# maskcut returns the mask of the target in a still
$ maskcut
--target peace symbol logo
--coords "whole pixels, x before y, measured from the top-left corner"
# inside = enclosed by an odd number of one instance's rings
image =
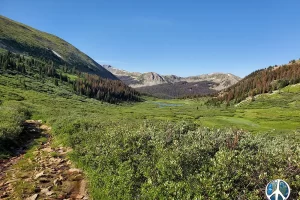
[[[290,188],[288,184],[284,181],[279,179],[275,180],[274,180],[269,183],[268,184],[266,187],[266,195],[268,199],[269,200],[287,200],[290,194]]]

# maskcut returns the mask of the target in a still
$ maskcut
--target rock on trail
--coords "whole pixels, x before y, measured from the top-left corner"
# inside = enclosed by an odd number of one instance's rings
[[[33,120],[25,122],[31,126],[31,130],[34,126],[35,131],[39,131],[43,136],[48,138],[46,142],[40,144],[36,149],[32,151],[31,156],[27,156],[24,153],[5,161],[0,161],[0,199],[20,199],[33,200],[44,199],[42,200],[65,199],[73,200],[80,199],[89,199],[87,192],[87,184],[82,170],[74,168],[71,162],[66,158],[66,154],[72,150],[70,148],[60,147],[51,147],[51,136],[48,132],[52,129],[46,125],[42,125],[37,121],[31,121]]]

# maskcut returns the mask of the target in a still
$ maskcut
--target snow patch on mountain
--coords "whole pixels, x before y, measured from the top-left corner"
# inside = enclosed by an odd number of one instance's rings
[[[60,58],[62,58],[62,56],[53,50],[52,51],[53,53]]]

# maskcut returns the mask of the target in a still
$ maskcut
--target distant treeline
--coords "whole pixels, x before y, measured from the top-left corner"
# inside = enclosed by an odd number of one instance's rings
[[[280,66],[274,65],[276,66],[271,66],[265,69],[258,70],[250,74],[240,81],[234,85],[230,87],[219,93],[217,97],[213,98],[212,101],[219,102],[224,102],[228,103],[232,101],[235,103],[237,103],[247,98],[248,97],[252,97],[258,94],[268,93],[273,91],[278,90],[288,85],[300,83],[300,62],[293,60],[288,64]]]
[[[215,83],[207,81],[192,82],[180,81],[182,82],[172,83],[168,83],[151,86],[147,86],[138,88],[136,88],[136,90],[142,93],[149,94],[156,97],[161,98],[169,99],[176,98],[187,98],[194,97],[198,95],[207,95],[215,93],[215,90],[211,89],[210,90],[211,86],[215,85]]]
[[[80,95],[84,95],[88,97],[111,103],[117,103],[125,101],[140,101],[140,95],[138,92],[124,84],[124,83],[118,80],[111,80],[102,78],[96,75],[92,75],[78,71],[75,67],[72,67],[64,65],[55,65],[53,61],[49,60],[40,60],[23,56],[24,55],[15,54],[8,51],[4,54],[0,54],[0,74],[5,72],[13,74],[20,74],[28,76],[39,79],[42,81],[46,78],[51,78],[54,80],[54,84],[58,87],[59,82],[63,82],[67,83],[71,85],[75,93]],[[74,80],[70,80],[70,75],[75,75],[79,77]]]

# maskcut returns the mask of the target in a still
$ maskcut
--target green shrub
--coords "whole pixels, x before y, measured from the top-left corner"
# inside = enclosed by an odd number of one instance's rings
[[[0,157],[4,157],[9,154],[12,147],[16,145],[18,137],[22,131],[23,127],[23,122],[30,117],[30,112],[29,110],[26,106],[21,103],[11,101],[11,102],[1,105],[0,106]]]
[[[20,133],[22,129],[22,124],[24,120],[28,118],[30,114],[29,110],[23,105],[18,104],[14,103],[10,103],[10,105],[5,104],[7,105],[0,106],[0,111],[1,109],[0,116],[0,122],[1,120],[0,127],[0,139],[4,139],[6,138],[13,139],[17,138]]]
[[[296,200],[300,187],[299,173],[300,167],[300,151],[299,140],[282,136],[254,135],[240,131],[197,128],[192,124],[184,123],[176,124],[158,123],[147,122],[142,126],[132,123],[121,121],[115,124],[105,124],[108,122],[94,121],[90,122],[84,119],[69,123],[69,128],[61,129],[60,131],[58,126],[55,132],[68,137],[69,144],[75,149],[71,157],[88,172],[92,195],[96,199],[263,199],[265,186],[270,180],[280,178],[286,180],[292,188],[291,198]]]

